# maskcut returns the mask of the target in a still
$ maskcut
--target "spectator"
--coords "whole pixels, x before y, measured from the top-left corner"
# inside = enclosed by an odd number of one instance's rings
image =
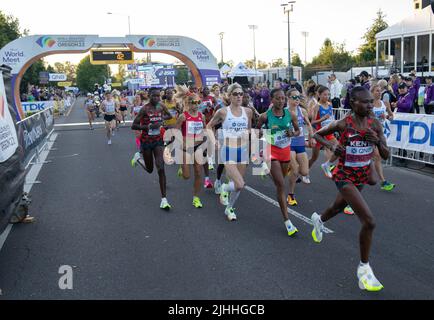
[[[419,115],[420,111],[420,110],[418,102],[418,95],[420,87],[421,81],[421,79],[420,78],[416,76],[416,71],[414,70],[410,73],[409,77],[412,81],[413,84],[411,88],[410,86],[410,92],[413,96],[413,111],[416,111]]]
[[[348,81],[346,85],[346,92],[344,100],[344,109],[350,110],[351,109],[350,102],[350,97],[351,91],[356,85],[356,80],[354,79],[352,79]]]
[[[335,108],[339,108],[341,105],[341,97],[342,85],[337,78],[335,74],[331,74],[328,78],[329,79],[328,84],[328,88],[330,91],[330,98],[334,109]]]
[[[362,71],[359,76],[360,78],[360,82],[361,86],[365,87],[368,90],[370,90],[370,83],[369,79],[370,77],[367,71]]]
[[[290,84],[288,90],[294,88],[298,90],[301,94],[304,92],[302,86],[299,84],[295,78],[291,78],[290,80]]]
[[[432,114],[432,113],[434,106],[434,91],[433,78],[432,76],[428,76],[425,80],[427,85],[425,91],[424,107],[426,115],[427,114]]]
[[[399,96],[398,87],[401,81],[400,76],[397,74],[393,74],[390,79],[389,81],[389,85],[391,86],[393,90],[393,94],[397,97]]]
[[[392,107],[397,108],[396,112],[403,113],[410,113],[412,110],[413,102],[412,97],[405,82],[403,82],[398,86],[399,94],[399,98],[397,102],[393,103],[392,102]]]
[[[380,86],[381,94],[381,99],[387,107],[391,108],[391,103],[396,102],[397,100],[395,95],[394,97],[393,91],[388,84],[386,80],[383,79],[379,81],[378,84]]]

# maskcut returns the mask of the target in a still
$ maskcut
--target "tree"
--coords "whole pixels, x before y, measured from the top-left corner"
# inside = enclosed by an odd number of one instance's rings
[[[227,65],[232,68],[234,66],[234,62],[231,60],[224,62],[219,62],[218,65],[219,69],[224,65],[226,64]]]
[[[272,68],[283,68],[287,66],[284,62],[282,58],[277,58],[279,59],[273,59],[271,65]]]
[[[0,12],[0,48],[4,47],[5,45],[14,40],[19,38],[24,35],[28,35],[28,30],[25,29],[21,34],[20,30],[19,21],[18,19],[13,17],[14,16],[6,16],[1,10]]]
[[[76,73],[77,75],[77,85],[82,91],[86,91],[90,92],[94,90],[94,83],[103,84],[108,77],[110,77],[110,69],[105,65],[92,65],[90,62],[90,56],[88,55],[81,60],[77,67]]]
[[[246,60],[244,63],[245,66],[250,69],[254,69],[254,60],[252,59],[250,60]]]
[[[118,72],[115,76],[115,81],[120,83],[123,84],[124,80],[125,82],[126,74],[126,69],[125,65],[119,64],[118,68]]]
[[[388,27],[388,23],[385,20],[385,16],[381,9],[376,13],[377,15],[373,23],[367,30],[362,39],[365,41],[359,49],[359,54],[356,58],[356,61],[360,63],[367,62],[371,62],[375,61],[376,57],[376,37],[375,39],[376,34],[384,30]]]
[[[67,81],[75,82],[76,80],[76,72],[77,66],[68,61],[67,61],[63,64],[57,61],[54,65],[54,69],[56,73],[61,73],[66,74],[67,78]]]
[[[189,80],[190,79],[189,74],[189,69],[184,65],[178,65],[180,66],[175,66],[176,72],[175,79],[175,83],[179,85],[186,84]]]
[[[333,43],[329,38],[326,38],[321,48],[318,56],[315,56],[310,64],[306,65],[306,67],[315,67],[322,66],[326,67],[335,71],[346,71],[351,67],[354,62],[354,58],[352,57],[351,53],[347,51],[344,44]]]
[[[300,57],[297,53],[293,55],[291,59],[291,65],[293,66],[297,66],[302,67],[303,65]]]
[[[269,66],[269,64],[263,61],[259,60],[258,63],[257,68],[260,69],[267,69]]]
[[[28,68],[24,74],[20,84],[20,93],[27,93],[29,85],[35,85],[39,83],[39,73],[42,72],[46,71],[45,65],[43,60],[41,59],[35,62]]]

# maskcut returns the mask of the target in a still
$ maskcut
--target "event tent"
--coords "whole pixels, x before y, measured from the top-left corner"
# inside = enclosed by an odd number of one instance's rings
[[[232,68],[228,75],[229,78],[242,77],[262,77],[263,75],[263,73],[262,72],[253,70],[248,68],[241,62],[239,64]]]

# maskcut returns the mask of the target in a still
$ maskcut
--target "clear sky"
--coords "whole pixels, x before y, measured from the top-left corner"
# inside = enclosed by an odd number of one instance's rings
[[[96,34],[102,36],[123,36],[128,34],[128,21],[127,14],[131,16],[131,34],[179,35],[191,37],[203,43],[214,55],[219,62],[221,58],[219,32],[225,32],[223,46],[225,60],[232,60],[236,63],[253,58],[253,36],[247,25],[258,25],[256,32],[256,59],[269,62],[280,57],[287,61],[287,20],[280,5],[286,1],[280,0],[220,0],[216,1],[204,0],[161,0],[157,1],[143,0],[116,1],[112,0],[97,1],[87,0],[66,1],[62,0],[41,0],[34,2],[19,0],[2,0],[0,10],[19,19],[21,27],[30,30],[30,34]],[[317,54],[326,36],[339,43],[345,42],[348,50],[355,51],[362,42],[361,38],[374,19],[377,11],[381,8],[386,15],[386,19],[391,26],[412,14],[413,0],[297,0],[294,6],[294,11],[291,15],[291,49],[304,59],[305,52],[302,31],[310,32],[307,41],[307,61]],[[76,54],[67,56],[56,55],[45,58],[51,63],[55,61],[70,61],[77,63],[83,56]],[[154,54],[153,58],[167,62],[175,61],[174,57]],[[107,15],[107,11],[125,15]]]

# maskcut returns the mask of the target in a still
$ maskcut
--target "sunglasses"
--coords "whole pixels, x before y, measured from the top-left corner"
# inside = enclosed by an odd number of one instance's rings
[[[301,96],[291,96],[291,99],[296,100],[300,100],[301,98]]]
[[[199,100],[193,100],[189,102],[191,103],[190,104],[194,105],[198,105],[202,102]]]
[[[243,92],[235,92],[231,94],[233,95],[231,96],[237,97],[237,96],[241,97],[245,95],[244,94]]]

